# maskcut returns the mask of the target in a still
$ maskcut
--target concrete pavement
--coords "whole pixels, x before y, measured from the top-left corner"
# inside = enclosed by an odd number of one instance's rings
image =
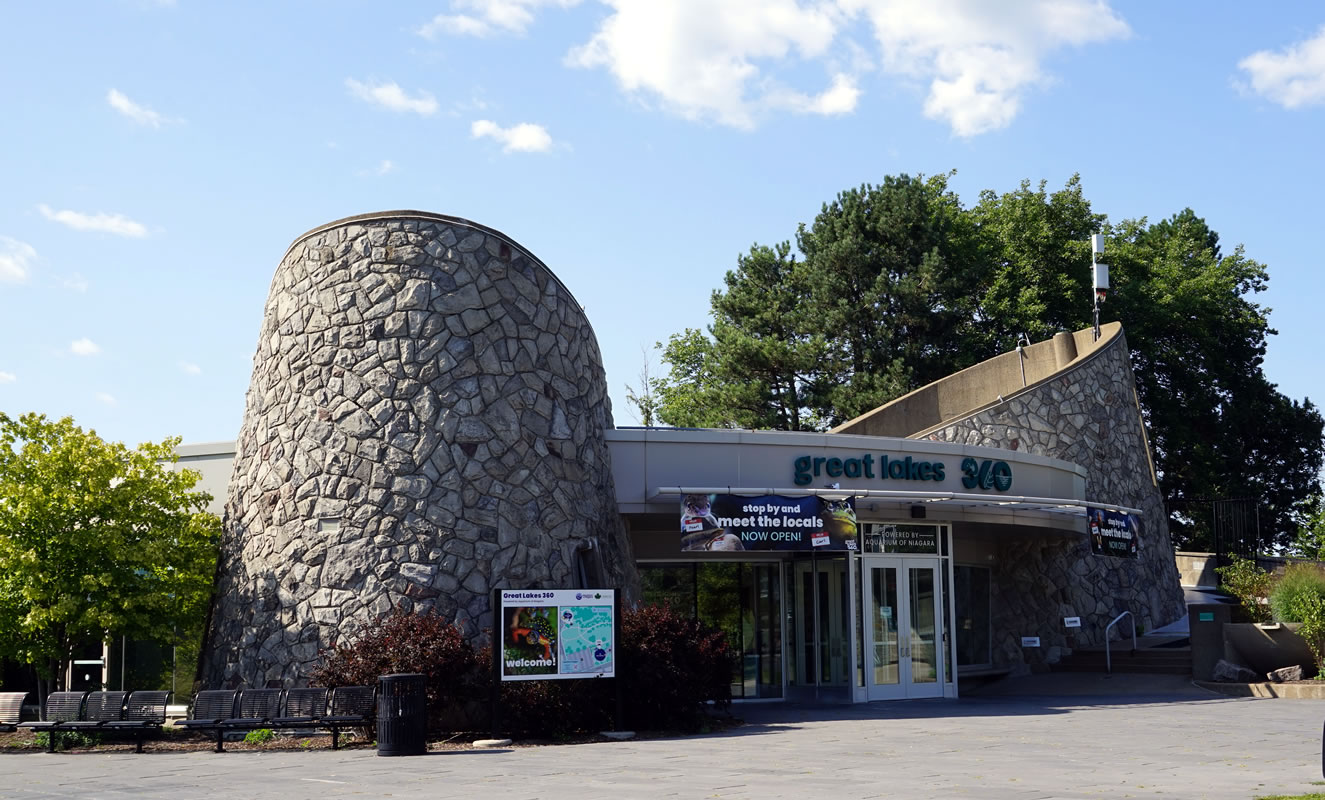
[[[1220,697],[1164,676],[1117,677],[1103,688],[1084,680],[1072,694],[1068,682],[1026,680],[955,701],[927,700],[849,706],[745,705],[736,710],[749,724],[722,734],[689,738],[483,751],[445,751],[417,757],[382,758],[369,751],[215,753],[0,754],[0,797],[30,800],[53,798],[213,798],[307,800],[359,797],[426,798],[729,798],[918,798],[953,797],[1025,799],[1155,797],[1246,800],[1266,794],[1296,794],[1321,789],[1320,737],[1325,702]]]

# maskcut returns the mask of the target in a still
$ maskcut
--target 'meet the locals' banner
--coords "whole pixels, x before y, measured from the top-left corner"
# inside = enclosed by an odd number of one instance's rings
[[[1100,508],[1087,507],[1087,518],[1092,550],[1093,554],[1137,559],[1140,524],[1139,516]]]
[[[502,625],[498,658],[501,681],[615,677],[614,641],[615,637],[614,591],[609,589],[557,590],[500,590],[499,617]]]
[[[688,494],[681,498],[681,550],[686,551],[729,551],[760,550],[853,551],[858,549],[857,525],[852,499],[828,500],[813,496],[801,497]]]

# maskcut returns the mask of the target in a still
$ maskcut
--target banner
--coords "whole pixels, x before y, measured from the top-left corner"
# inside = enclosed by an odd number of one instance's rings
[[[804,497],[712,495],[691,494],[681,497],[681,550],[686,551],[808,550],[825,551],[854,551],[858,549],[857,524],[852,499],[828,500],[813,496]]]
[[[615,619],[614,590],[501,590],[497,617],[501,622],[498,658],[501,681],[615,677]]]
[[[1088,507],[1087,512],[1089,535],[1093,554],[1127,558],[1137,558],[1140,523],[1139,516],[1100,508]]]

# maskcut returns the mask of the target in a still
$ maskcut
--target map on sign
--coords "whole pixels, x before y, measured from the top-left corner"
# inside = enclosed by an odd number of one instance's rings
[[[497,617],[501,622],[495,655],[500,681],[615,677],[615,592],[609,589],[556,590],[531,589],[504,590],[497,591],[499,605]]]
[[[613,630],[613,610],[611,606],[562,607],[560,625],[562,653],[561,670],[562,674],[611,674],[613,670],[612,636]]]

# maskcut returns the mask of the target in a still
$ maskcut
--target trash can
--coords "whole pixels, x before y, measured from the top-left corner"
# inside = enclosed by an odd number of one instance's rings
[[[427,714],[426,676],[416,673],[381,675],[378,694],[377,751],[378,756],[399,756],[424,754],[426,750]]]

